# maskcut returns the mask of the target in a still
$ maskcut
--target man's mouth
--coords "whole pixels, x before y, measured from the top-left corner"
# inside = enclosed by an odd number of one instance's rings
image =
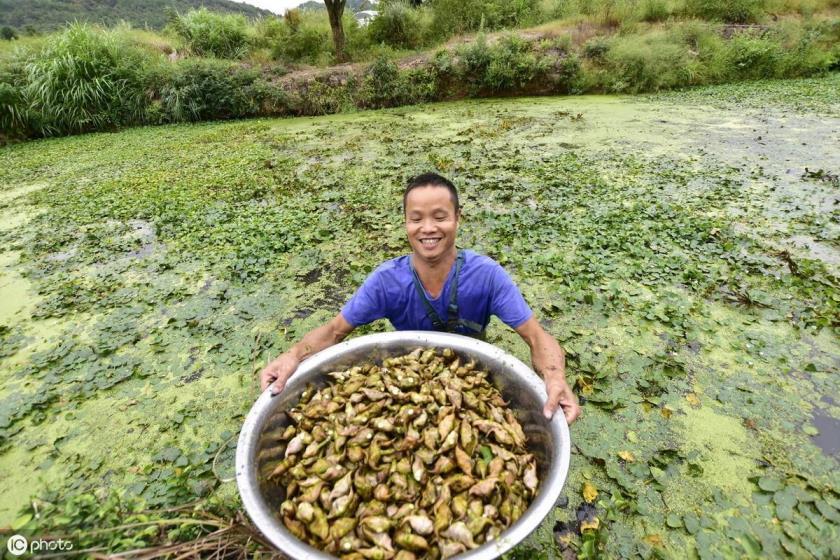
[[[421,238],[420,240],[423,247],[428,249],[433,248],[437,246],[441,239],[442,238]]]

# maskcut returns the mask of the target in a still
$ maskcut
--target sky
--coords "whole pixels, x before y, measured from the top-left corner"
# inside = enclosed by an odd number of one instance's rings
[[[307,0],[233,0],[237,2],[250,4],[261,8],[266,9],[278,14],[283,14],[287,9],[295,7],[305,2]]]

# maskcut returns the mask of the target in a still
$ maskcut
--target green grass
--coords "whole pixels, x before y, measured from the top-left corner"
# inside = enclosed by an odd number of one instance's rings
[[[39,135],[57,135],[107,129],[140,121],[145,112],[146,103],[142,72],[149,59],[140,49],[127,43],[115,32],[101,33],[79,24],[74,24],[61,34],[51,37],[38,58],[17,62],[22,68],[19,85],[21,99],[17,106],[27,122],[23,124]]]
[[[596,37],[585,44],[583,52],[587,62],[584,72],[589,89],[616,92],[656,91],[690,86],[768,78],[791,78],[824,72],[837,64],[836,42],[840,29],[821,24],[801,26],[785,23],[757,32],[749,31],[740,32],[727,39],[722,37],[720,26],[698,22],[673,23],[666,27],[641,25],[631,32],[618,34],[608,38]]]
[[[240,507],[235,488],[210,472],[216,452],[234,436],[258,392],[254,374],[270,359],[334,313],[381,260],[408,252],[400,214],[401,185],[412,174],[436,168],[459,184],[463,209],[459,243],[502,261],[545,326],[569,352],[569,379],[585,402],[583,418],[571,428],[575,449],[564,494],[568,500],[511,557],[560,557],[552,531],[558,521],[562,547],[581,557],[838,556],[839,458],[821,453],[815,416],[840,417],[838,405],[820,397],[836,395],[840,269],[835,184],[804,170],[838,172],[840,160],[827,139],[839,126],[837,74],[826,78],[729,85],[641,98],[601,96],[467,101],[312,118],[159,126],[17,144],[0,150],[0,210],[2,214],[0,288],[15,295],[0,306],[0,491],[0,524],[24,535],[72,535],[77,545],[123,550],[207,534],[208,527],[165,525],[166,531],[119,527],[122,522],[233,513]],[[488,340],[527,361],[527,349],[513,332],[494,321]],[[583,504],[584,481],[599,491],[590,511]],[[164,510],[196,499],[199,512]],[[231,471],[231,453],[221,453],[220,477]],[[580,531],[578,509],[599,527]],[[34,517],[30,497],[39,495],[38,511],[50,514]],[[378,322],[358,334],[389,328]]]
[[[830,20],[784,20],[764,28],[732,30],[720,24],[700,22],[639,23],[617,33],[597,34],[585,40],[561,35],[524,39],[513,32],[491,37],[480,33],[471,43],[440,50],[401,70],[394,61],[397,51],[384,44],[372,64],[343,70],[341,75],[315,73],[287,81],[278,79],[290,71],[283,65],[236,61],[216,56],[166,59],[183,50],[178,41],[155,41],[154,36],[124,26],[109,32],[77,24],[49,38],[42,47],[15,51],[0,66],[0,141],[113,129],[133,125],[277,115],[313,115],[472,97],[600,92],[638,93],[764,78],[786,78],[817,75],[835,68],[840,60],[840,25]],[[273,37],[284,50],[301,49],[294,57],[330,57],[329,50],[313,50],[326,32],[315,25],[311,13],[291,25],[265,22],[263,39],[249,37],[247,43],[266,55]],[[236,16],[213,16],[207,12],[196,12],[198,23],[206,16],[219,33],[197,33],[216,47],[189,47],[211,55],[218,49],[227,49],[225,25],[243,31]],[[347,26],[350,49],[363,48],[364,37],[360,29]],[[192,39],[186,34],[181,41],[188,45]]]
[[[173,15],[168,28],[183,40],[189,50],[195,55],[231,59],[242,59],[248,52],[251,45],[249,24],[245,17],[237,14],[221,14],[212,12],[204,8],[192,10],[184,14]]]

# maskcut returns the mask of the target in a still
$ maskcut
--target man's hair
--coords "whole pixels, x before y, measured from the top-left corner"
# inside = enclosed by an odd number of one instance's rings
[[[458,194],[457,190],[453,183],[444,177],[436,173],[430,172],[418,175],[410,179],[406,186],[403,197],[403,212],[405,215],[406,209],[406,202],[408,194],[415,188],[426,187],[430,186],[435,187],[442,187],[448,189],[454,206],[456,216],[460,210]]]

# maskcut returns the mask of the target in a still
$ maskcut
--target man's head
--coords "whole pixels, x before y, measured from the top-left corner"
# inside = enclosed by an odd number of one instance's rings
[[[454,249],[460,211],[457,189],[449,180],[435,173],[425,173],[412,178],[408,183],[404,192],[403,203],[407,235],[415,254],[428,261],[437,261]]]

